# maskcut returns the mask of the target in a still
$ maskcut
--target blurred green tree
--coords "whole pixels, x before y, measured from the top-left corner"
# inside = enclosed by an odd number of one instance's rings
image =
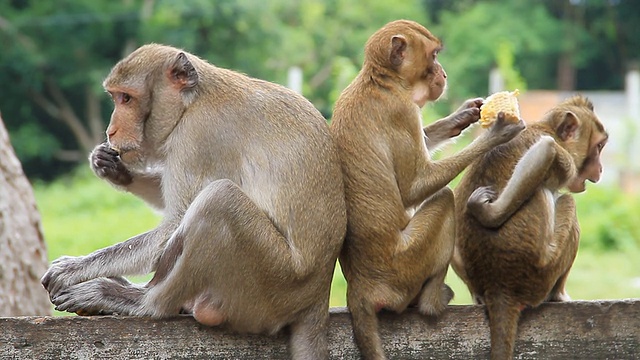
[[[0,4],[0,40],[3,50],[0,54],[0,83],[5,84],[0,97],[0,105],[11,121],[7,126],[26,172],[32,177],[52,177],[67,169],[62,160],[78,161],[84,159],[93,146],[104,139],[104,130],[110,109],[107,97],[102,94],[101,82],[115,62],[141,44],[151,42],[171,44],[197,54],[216,65],[237,70],[256,77],[285,84],[289,66],[301,67],[305,77],[303,92],[328,118],[332,107],[331,95],[345,85],[342,70],[348,62],[360,67],[363,45],[369,35],[384,23],[399,18],[409,17],[424,23],[424,10],[418,0],[393,4],[380,0],[353,2],[313,0],[301,2],[282,0],[261,1],[257,0],[188,0],[132,0],[102,1],[64,0],[49,2],[11,0]]]
[[[531,88],[553,89],[559,85],[581,89],[618,89],[623,86],[624,72],[629,63],[640,59],[640,2],[632,0],[589,1],[585,0],[545,0],[533,2],[525,0],[416,0],[397,2],[370,0],[357,2],[334,0],[311,0],[300,2],[284,0],[95,0],[61,0],[53,2],[29,0],[7,0],[0,3],[0,102],[15,149],[29,177],[51,178],[75,166],[95,144],[104,139],[104,131],[111,107],[101,88],[101,82],[115,62],[141,44],[149,42],[167,43],[197,54],[219,66],[233,69],[267,80],[286,84],[287,70],[293,66],[302,68],[304,76],[303,92],[329,119],[335,98],[360,68],[364,43],[371,33],[388,21],[406,17],[423,23],[444,41],[445,49],[440,58],[450,76],[449,97],[427,110],[428,118],[444,115],[466,98],[487,95],[489,69],[499,64],[499,45],[510,49],[513,56],[512,70]]]

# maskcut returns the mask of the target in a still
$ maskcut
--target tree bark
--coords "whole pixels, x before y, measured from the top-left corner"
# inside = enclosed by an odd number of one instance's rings
[[[47,268],[48,264],[46,252],[46,247],[41,229],[41,221],[31,186],[26,177],[10,143],[7,131],[0,116],[0,316],[43,315],[51,314],[51,306],[46,292],[41,285],[39,280]]]

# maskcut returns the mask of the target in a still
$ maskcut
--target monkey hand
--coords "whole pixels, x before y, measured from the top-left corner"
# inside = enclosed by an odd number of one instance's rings
[[[431,124],[424,128],[424,132],[426,136],[426,142],[427,146],[430,151],[434,149],[447,140],[459,135],[468,127],[479,120],[480,114],[480,107],[483,102],[482,98],[468,99],[460,108],[450,115]]]
[[[100,178],[104,179],[118,186],[125,186],[131,184],[133,180],[131,173],[127,169],[122,162],[117,151],[112,149],[107,142],[105,142],[95,147],[90,156],[90,165],[95,174]]]
[[[455,112],[425,128],[425,133],[431,138],[436,139],[440,137],[447,138],[455,137],[461,134],[461,132],[472,124],[478,121],[480,117],[480,108],[483,103],[483,98],[476,98],[465,101]]]
[[[483,226],[492,228],[500,226],[500,224],[494,224],[491,214],[493,213],[492,208],[495,204],[496,199],[498,198],[497,194],[493,188],[489,186],[476,188],[469,197],[467,204],[467,209],[468,213],[479,221]]]
[[[500,145],[509,141],[515,137],[522,131],[526,128],[524,121],[521,119],[517,122],[513,122],[506,119],[504,112],[499,112],[497,116],[497,120],[493,124],[488,133],[491,140],[494,146]]]
[[[49,293],[51,298],[55,297],[60,291],[83,280],[77,275],[82,267],[81,264],[81,257],[76,257],[64,256],[53,261],[50,267],[41,279],[41,282],[44,287]]]
[[[449,137],[454,137],[460,135],[462,131],[480,119],[480,108],[484,102],[482,98],[467,99],[457,110],[446,118],[450,124],[451,128],[450,129]]]

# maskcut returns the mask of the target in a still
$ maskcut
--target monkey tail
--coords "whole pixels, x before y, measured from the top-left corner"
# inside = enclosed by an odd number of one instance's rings
[[[514,346],[516,340],[518,323],[520,315],[520,310],[519,306],[503,295],[495,295],[485,294],[485,301],[489,318],[491,345],[491,360],[508,360],[513,358]]]
[[[385,357],[380,336],[378,330],[378,319],[375,310],[375,306],[368,304],[361,299],[350,299],[348,295],[348,306],[351,313],[353,330],[356,343],[361,353],[362,359],[369,360],[383,360]]]

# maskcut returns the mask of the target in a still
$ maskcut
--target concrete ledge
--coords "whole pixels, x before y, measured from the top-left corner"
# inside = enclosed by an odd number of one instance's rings
[[[100,317],[26,317],[0,318],[0,359],[92,359],[96,358],[129,359],[288,359],[286,333],[271,337],[259,335],[246,335],[230,333],[223,328],[210,328],[201,326],[188,316],[159,320],[144,318],[110,316]],[[640,299],[618,301],[595,301],[545,304],[536,309],[525,311],[520,323],[515,358],[521,359],[640,359]],[[483,306],[450,306],[446,312],[437,319],[422,316],[411,309],[401,315],[389,313],[380,314],[381,331],[388,357],[392,359],[474,359],[489,358],[489,333]],[[329,336],[332,359],[359,359],[359,354],[353,342],[349,313],[343,308],[331,309]]]

